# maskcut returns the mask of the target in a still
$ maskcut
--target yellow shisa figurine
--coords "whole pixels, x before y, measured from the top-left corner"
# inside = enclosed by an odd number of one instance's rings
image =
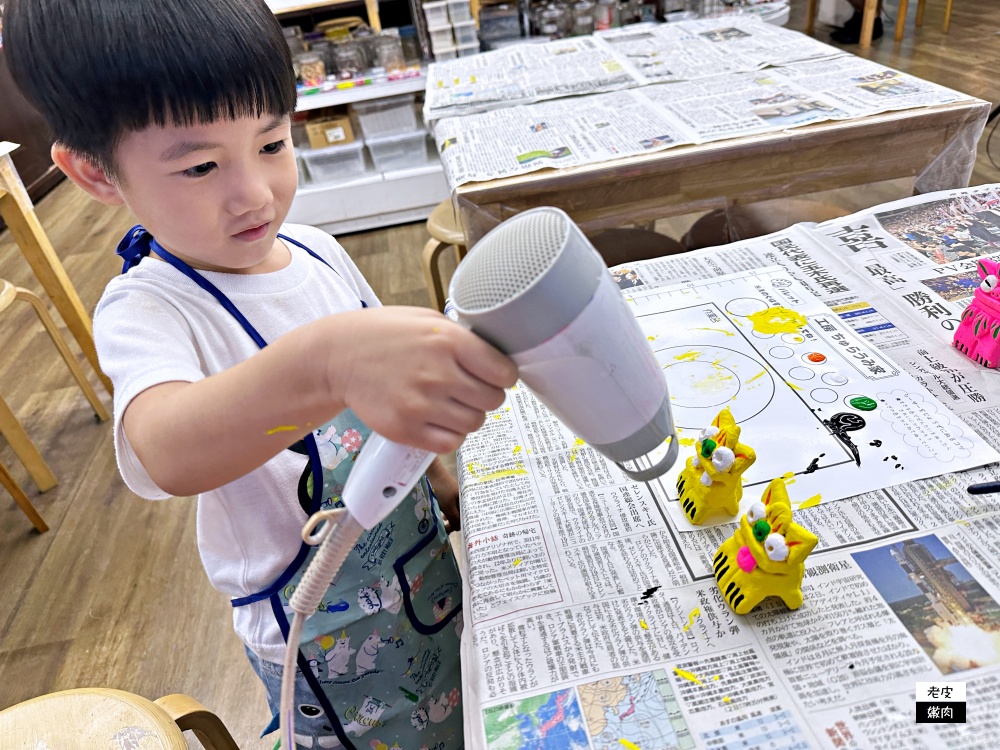
[[[715,577],[724,599],[737,614],[747,614],[764,599],[770,596],[779,596],[790,610],[801,606],[803,599],[801,588],[804,572],[804,561],[818,543],[817,537],[801,526],[793,522],[791,506],[784,481],[779,476],[769,484],[761,500],[753,504],[742,518],[734,534],[719,547],[713,561]]]
[[[756,460],[755,451],[749,446],[739,442],[741,428],[736,424],[728,407],[718,414],[710,427],[703,429],[696,440],[696,455],[690,458],[676,481],[679,499],[685,515],[694,524],[700,525],[707,518],[718,513],[734,516],[738,513],[742,492],[741,476]]]

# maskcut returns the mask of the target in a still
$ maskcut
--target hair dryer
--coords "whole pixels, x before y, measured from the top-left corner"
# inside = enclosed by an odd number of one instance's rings
[[[574,433],[621,468],[632,480],[647,481],[666,473],[677,459],[678,447],[665,376],[644,335],[598,252],[563,210],[540,207],[520,214],[492,229],[459,265],[449,288],[456,320],[510,356],[519,367],[521,381]],[[433,454],[391,442],[373,432],[361,452],[341,494],[345,508],[315,513],[302,532],[306,543],[322,545],[289,602],[295,614],[288,636],[281,710],[283,746],[294,747],[291,699],[301,625],[313,612],[362,530],[375,527],[410,491],[433,459]]]

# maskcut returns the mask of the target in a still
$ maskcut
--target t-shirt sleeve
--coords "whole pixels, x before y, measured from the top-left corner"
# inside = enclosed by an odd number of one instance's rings
[[[114,435],[117,464],[124,481],[133,492],[148,499],[163,499],[171,496],[156,485],[141,464],[129,443],[122,424],[122,417],[132,399],[142,392],[158,384],[175,381],[195,382],[205,377],[190,328],[177,309],[164,299],[125,283],[113,284],[97,306],[94,317],[94,334],[101,367],[114,384]]]

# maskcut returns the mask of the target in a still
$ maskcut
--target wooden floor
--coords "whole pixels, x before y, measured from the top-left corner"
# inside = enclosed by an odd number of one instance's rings
[[[207,586],[195,548],[195,503],[187,498],[151,504],[128,493],[116,471],[109,424],[96,424],[90,410],[29,310],[14,307],[0,318],[0,389],[62,481],[56,489],[39,496],[8,447],[0,442],[0,458],[29,492],[52,530],[39,536],[5,493],[0,499],[0,708],[49,691],[81,686],[107,686],[133,691],[152,698],[171,692],[189,692],[222,716],[243,748],[270,748],[274,742],[256,738],[269,718],[261,689],[230,626],[231,610],[226,598]],[[897,47],[889,37],[877,41],[870,58],[991,101],[1000,96],[1000,4],[995,0],[956,1],[949,36],[939,31],[944,0],[929,0],[925,28],[914,34],[911,18],[905,41]],[[104,285],[120,268],[112,248],[132,222],[125,210],[110,210],[90,201],[66,181],[38,206],[38,213],[88,309],[96,303]],[[428,305],[418,257],[426,237],[422,223],[340,238],[385,303]],[[0,234],[0,277],[38,290],[7,234]],[[988,161],[982,139],[973,183],[1000,181],[1000,174]],[[802,28],[804,0],[796,0],[790,28]],[[1000,155],[1000,136],[993,145]]]

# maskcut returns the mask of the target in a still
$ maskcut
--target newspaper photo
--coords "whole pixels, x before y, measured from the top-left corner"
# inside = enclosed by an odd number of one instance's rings
[[[1000,688],[1000,494],[969,495],[968,485],[1000,480],[998,463],[896,482],[903,435],[854,441],[864,459],[883,465],[879,487],[835,501],[811,496],[801,474],[779,475],[791,507],[790,539],[805,529],[819,540],[804,565],[801,606],[791,611],[780,598],[766,598],[747,615],[735,615],[717,582],[719,550],[744,519],[684,532],[671,512],[671,481],[634,482],[570,432],[521,384],[458,452],[467,594],[462,640],[467,747],[483,748],[629,748],[858,749],[937,747],[986,750],[995,746]],[[876,353],[925,385],[910,361],[926,351],[925,369],[958,386],[953,374],[997,372],[965,359],[934,331],[932,317],[910,313],[888,284],[855,259],[866,252],[900,272],[913,260],[916,284],[956,259],[930,260],[969,215],[990,226],[998,185],[891,202],[825,225],[804,225],[753,240],[611,269],[627,300],[677,294],[702,280],[748,279],[770,264],[769,278],[794,280],[793,285],[751,285],[762,299],[781,290],[822,304],[848,344],[838,355],[859,363]],[[703,361],[706,376],[692,380],[668,366],[668,382],[682,392],[726,396],[727,373],[735,373],[748,390],[734,355],[670,359],[666,362]],[[771,368],[771,346],[821,353],[834,341],[776,332],[771,342],[749,327],[759,368],[784,372],[781,356]],[[939,395],[936,406],[973,429],[994,449],[1000,446],[1000,420],[989,402],[974,411]],[[909,412],[918,442],[948,434],[943,421]],[[896,404],[858,412],[847,401],[835,407],[890,424],[901,415]],[[881,246],[846,248],[837,225],[868,232]],[[674,315],[701,311],[704,325],[683,325],[684,331],[724,327],[697,304],[675,307]],[[806,418],[785,406],[773,418],[793,433]],[[988,257],[993,235],[988,228],[965,242]],[[754,573],[750,565],[731,580],[741,588]],[[762,486],[746,486],[745,494],[761,499]],[[755,445],[748,419],[741,441]],[[826,363],[810,366],[821,383]],[[694,450],[682,442],[681,461]],[[705,380],[702,392],[688,387]]]

